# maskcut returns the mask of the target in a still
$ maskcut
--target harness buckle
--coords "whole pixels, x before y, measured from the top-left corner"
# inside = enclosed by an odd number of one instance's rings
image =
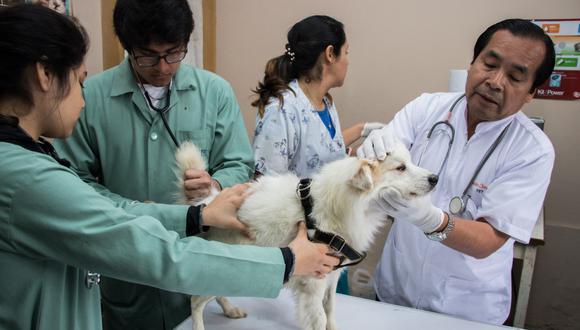
[[[342,250],[346,244],[345,240],[342,237],[338,235],[334,235],[328,244],[329,246],[337,252],[342,253]]]
[[[311,180],[302,179],[299,183],[296,190],[296,196],[301,200],[305,200],[309,198],[310,196]],[[303,192],[307,192],[305,196],[303,196]]]

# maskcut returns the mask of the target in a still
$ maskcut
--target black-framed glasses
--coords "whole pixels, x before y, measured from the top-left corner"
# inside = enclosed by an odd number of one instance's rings
[[[171,52],[164,55],[144,55],[136,56],[133,52],[133,57],[135,61],[139,67],[151,67],[157,65],[161,59],[165,60],[167,64],[172,64],[180,62],[184,59],[187,53],[187,49],[186,49],[175,52]]]

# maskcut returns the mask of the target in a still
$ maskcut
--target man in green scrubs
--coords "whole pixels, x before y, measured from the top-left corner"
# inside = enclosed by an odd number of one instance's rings
[[[186,0],[156,0],[152,1],[118,0],[114,12],[114,24],[117,35],[129,55],[121,64],[87,80],[84,91],[86,106],[72,136],[63,142],[55,143],[59,154],[73,162],[72,168],[98,191],[123,207],[135,201],[148,201],[170,204],[176,202],[175,193],[174,153],[178,142],[191,141],[202,151],[208,164],[208,171],[188,171],[185,182],[186,194],[191,199],[202,197],[213,187],[220,189],[249,180],[254,167],[251,149],[237,101],[231,86],[223,79],[212,73],[180,63],[185,56],[189,39],[193,29],[192,13]],[[172,329],[190,315],[189,296],[104,277],[101,287],[104,329]],[[166,128],[162,116],[166,117]]]

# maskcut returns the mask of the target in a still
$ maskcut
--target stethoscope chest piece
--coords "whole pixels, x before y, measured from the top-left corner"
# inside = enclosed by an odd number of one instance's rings
[[[453,215],[458,216],[462,214],[465,210],[465,204],[464,200],[460,197],[458,196],[454,196],[450,201],[449,206],[449,210]]]

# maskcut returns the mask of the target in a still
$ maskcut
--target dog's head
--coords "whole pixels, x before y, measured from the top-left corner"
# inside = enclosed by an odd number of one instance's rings
[[[387,187],[396,189],[406,198],[413,198],[426,195],[432,190],[437,181],[437,177],[428,171],[412,164],[409,151],[401,144],[395,146],[384,160],[378,161],[349,157],[326,164],[313,179],[310,191],[314,200],[313,216],[318,221],[317,225],[321,230],[338,234],[345,238],[352,247],[360,251],[368,249],[373,237],[386,219],[385,215],[371,207],[371,202],[377,197],[381,190]]]
[[[380,161],[376,160],[359,159],[352,157],[330,163],[323,167],[315,181],[326,181],[325,187],[333,187],[330,189],[337,192],[346,187],[353,193],[364,195],[381,189],[387,187],[391,187],[397,190],[406,198],[410,198],[424,196],[432,190],[437,182],[437,176],[429,171],[415,165],[411,161],[410,153],[402,143],[397,143],[388,154],[386,158]]]
[[[407,148],[401,143],[396,143],[383,161],[379,161],[380,173],[381,173],[380,182],[375,184],[380,188],[389,187],[394,188],[400,192],[403,197],[410,199],[410,198],[423,196],[427,194],[434,188],[439,178],[434,174],[427,170],[415,165],[411,161],[411,156]]]
[[[369,208],[370,202],[376,198],[381,190],[387,187],[396,189],[406,198],[413,198],[426,195],[432,190],[437,182],[437,176],[428,171],[417,166],[412,163],[410,153],[403,144],[397,144],[383,161],[369,160],[350,157],[326,164],[313,179],[311,193],[314,199],[314,218],[319,221],[318,225],[321,230],[337,233],[346,239],[356,249],[363,250],[368,248],[372,238],[386,218],[383,213],[377,213]]]

